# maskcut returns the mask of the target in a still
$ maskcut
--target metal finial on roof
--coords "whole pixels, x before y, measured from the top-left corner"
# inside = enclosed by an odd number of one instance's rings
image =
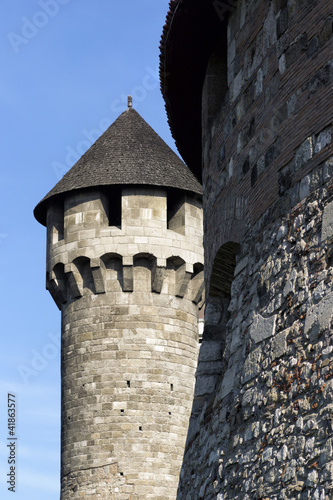
[[[132,103],[133,105],[132,101],[132,97],[130,94],[128,97],[128,108],[132,108]]]

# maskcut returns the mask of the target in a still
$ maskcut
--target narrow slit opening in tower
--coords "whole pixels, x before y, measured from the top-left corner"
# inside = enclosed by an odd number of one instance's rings
[[[181,192],[177,190],[169,190],[167,194],[167,229],[169,229],[184,235],[185,233],[185,195]]]
[[[211,123],[219,112],[223,104],[228,89],[227,70],[227,30],[223,29],[219,34],[218,38],[216,38],[208,61],[205,78],[203,86],[202,98],[203,120],[207,125]]]
[[[234,273],[236,265],[236,257],[239,247],[239,243],[228,242],[219,249],[215,257],[210,280],[209,297],[218,297],[231,299],[231,286],[234,279]]]
[[[51,216],[52,245],[64,239],[64,205],[61,201],[54,204],[49,211]]]
[[[109,226],[117,227],[121,230],[122,220],[122,192],[120,187],[116,186],[111,188],[110,189],[108,195],[109,204],[108,209]]]

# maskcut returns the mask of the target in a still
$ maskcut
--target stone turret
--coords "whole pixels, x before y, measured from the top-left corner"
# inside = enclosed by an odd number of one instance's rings
[[[96,142],[37,206],[34,213],[38,221],[47,226],[47,287],[62,313],[62,341],[61,360],[62,400],[61,475],[63,500],[78,498],[118,499],[175,499],[190,413],[198,348],[198,306],[202,301],[203,271],[201,186],[190,171],[131,106],[126,110]]]

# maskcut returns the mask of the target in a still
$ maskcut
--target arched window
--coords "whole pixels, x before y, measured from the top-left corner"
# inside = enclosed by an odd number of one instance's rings
[[[228,242],[220,247],[215,257],[210,279],[209,297],[213,297],[230,298],[231,294],[231,285],[234,278],[234,272],[236,265],[236,255],[239,247],[238,243]]]
[[[223,104],[226,93],[228,89],[227,66],[227,51],[226,30],[221,30],[221,37],[215,45],[208,62],[203,88],[202,99],[202,110],[203,130],[207,130],[207,128],[220,110]]]
[[[216,391],[223,378],[226,367],[226,360],[223,359],[225,348],[227,325],[229,318],[228,308],[231,300],[231,285],[234,277],[234,273],[236,265],[236,256],[239,246],[236,242],[228,242],[221,247],[216,254],[214,261],[210,278],[210,283],[205,303],[205,319],[202,343],[200,348],[196,378],[196,382],[192,415],[194,419],[199,415],[206,402],[215,396]]]

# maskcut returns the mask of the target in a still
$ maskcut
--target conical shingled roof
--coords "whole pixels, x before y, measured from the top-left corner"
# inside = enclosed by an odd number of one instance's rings
[[[37,220],[46,226],[46,213],[48,204],[52,198],[59,197],[67,192],[91,187],[119,185],[143,185],[175,188],[192,192],[198,194],[203,194],[201,185],[189,169],[171,149],[133,108],[129,106],[117,119],[87,151],[35,208],[34,213]]]

